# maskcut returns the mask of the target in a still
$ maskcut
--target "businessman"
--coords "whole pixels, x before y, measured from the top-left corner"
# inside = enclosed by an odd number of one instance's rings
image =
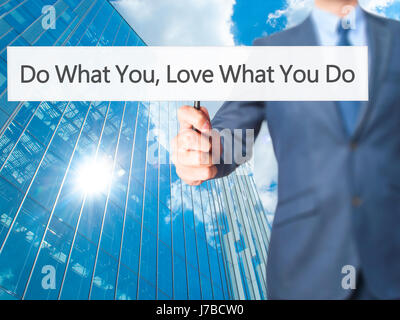
[[[218,135],[209,136],[210,129],[254,129],[256,135],[263,121],[267,120],[278,165],[278,202],[272,229],[267,270],[268,296],[273,299],[400,299],[400,23],[369,14],[360,8],[356,0],[316,0],[312,13],[300,25],[282,32],[253,41],[255,46],[369,45],[369,102],[225,102],[211,122],[206,107],[198,110],[186,105],[179,109],[180,132],[173,142],[173,159],[179,176],[188,184],[197,185],[206,180],[227,176],[241,163],[218,162],[211,156],[231,152]],[[353,7],[354,26],[342,23],[349,11]]]

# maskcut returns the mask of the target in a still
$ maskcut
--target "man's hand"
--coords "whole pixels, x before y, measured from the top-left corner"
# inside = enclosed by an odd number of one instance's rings
[[[220,138],[219,134],[212,130],[210,121],[209,114],[206,108],[202,107],[198,110],[190,106],[182,106],[178,111],[178,118],[180,125],[180,130],[178,134],[172,141],[172,160],[176,167],[176,171],[179,177],[185,182],[190,185],[199,185],[204,181],[214,178],[218,172],[213,160],[218,159],[219,161],[221,147],[220,146]]]

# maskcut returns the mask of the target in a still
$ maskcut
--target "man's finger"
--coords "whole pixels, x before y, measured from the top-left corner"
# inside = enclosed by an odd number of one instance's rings
[[[188,129],[192,127],[202,132],[207,131],[211,129],[211,125],[208,113],[203,112],[204,108],[200,110],[196,110],[196,109],[190,106],[185,105],[178,109],[178,118],[181,128],[185,128]]]
[[[192,182],[199,181],[203,181],[211,179],[215,177],[217,173],[217,169],[215,166],[207,167],[196,168],[183,166],[180,166],[176,168],[177,173],[182,180],[190,182],[191,180]]]
[[[205,152],[209,152],[211,149],[211,145],[210,138],[195,131],[191,129],[181,129],[176,139],[173,143],[174,143],[173,148],[175,149],[192,150]]]
[[[177,166],[184,165],[182,166],[201,167],[208,167],[213,165],[212,160],[212,154],[209,152],[205,152],[189,150],[181,149],[177,149],[172,155],[172,159],[173,163]]]
[[[198,180],[195,181],[182,179],[184,182],[185,183],[192,186],[197,186],[199,185],[204,181]]]

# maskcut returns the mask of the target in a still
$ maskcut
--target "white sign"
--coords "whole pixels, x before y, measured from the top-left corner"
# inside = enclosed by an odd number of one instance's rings
[[[243,47],[11,47],[7,47],[8,77],[8,100],[13,101],[176,101],[190,100],[213,101],[266,101],[270,100],[287,101],[368,100],[368,47]]]

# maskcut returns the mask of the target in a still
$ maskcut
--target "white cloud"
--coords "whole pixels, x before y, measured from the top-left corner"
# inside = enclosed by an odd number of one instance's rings
[[[181,216],[181,208],[187,209],[194,208],[193,212],[195,219],[195,225],[202,222],[204,225],[207,241],[209,245],[215,248],[217,245],[214,238],[215,232],[219,232],[216,229],[209,211],[207,203],[210,204],[209,199],[203,198],[206,194],[206,189],[203,189],[201,197],[200,196],[200,190],[194,187],[187,185],[179,180],[176,180],[171,183],[171,196],[168,200],[168,205],[172,210],[172,217],[172,221]],[[171,217],[166,217],[164,221],[167,225],[171,222]],[[215,207],[215,214],[220,214],[221,212],[218,207]],[[214,208],[210,209],[214,211]]]
[[[378,12],[385,9],[386,8],[394,3],[394,0],[364,0],[359,2],[361,3],[361,4],[366,10],[374,12]]]
[[[362,0],[364,1],[360,1],[362,6],[367,10],[381,15],[390,18],[400,20],[400,0]]]
[[[9,268],[6,269],[1,271],[0,276],[0,285],[3,285],[3,287],[5,283],[11,279],[15,278],[14,277],[14,275],[11,269]]]
[[[313,5],[313,0],[287,0],[284,8],[276,10],[276,11],[269,14],[267,19],[267,23],[275,27],[277,20],[285,16],[287,20],[287,24],[286,27],[290,27],[295,25],[301,22],[309,13]]]
[[[170,45],[174,46],[185,45],[234,45],[234,38],[231,31],[234,0],[123,0],[116,0],[111,2],[121,14],[142,38],[148,45]]]

